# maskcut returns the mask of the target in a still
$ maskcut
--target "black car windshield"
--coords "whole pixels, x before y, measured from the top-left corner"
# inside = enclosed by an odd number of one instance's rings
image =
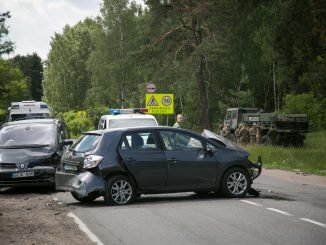
[[[93,134],[84,134],[77,140],[75,144],[74,144],[68,149],[78,152],[86,152],[91,151],[95,149],[101,137],[101,135]]]
[[[23,120],[30,119],[41,119],[45,118],[46,119],[50,118],[50,114],[46,113],[30,113],[28,114],[11,114],[11,121]]]
[[[120,118],[118,119],[110,119],[109,124],[109,128],[115,128],[140,126],[157,126],[157,125],[156,121],[150,118],[132,118],[132,121],[130,118],[126,118],[124,119]]]
[[[10,125],[3,127],[0,131],[0,146],[3,147],[22,146],[26,147],[31,146],[35,146],[54,145],[56,140],[56,135],[57,133],[56,126],[52,124],[21,124],[17,125]]]

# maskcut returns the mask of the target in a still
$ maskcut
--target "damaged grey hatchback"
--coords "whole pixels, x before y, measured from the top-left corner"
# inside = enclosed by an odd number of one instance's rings
[[[221,191],[226,197],[241,197],[247,194],[254,179],[260,175],[262,164],[260,160],[253,164],[248,158],[248,152],[240,148],[227,146],[213,133],[207,130],[201,135],[188,130],[160,126],[156,127],[146,127],[124,128],[91,131],[83,134],[74,145],[72,145],[62,158],[60,167],[56,170],[56,190],[69,191],[76,200],[83,202],[91,202],[102,195],[108,204],[117,205],[128,204],[143,194],[182,192],[190,191],[200,193]]]

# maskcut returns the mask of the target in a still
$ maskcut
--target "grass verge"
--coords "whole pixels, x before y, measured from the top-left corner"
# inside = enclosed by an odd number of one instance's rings
[[[316,132],[307,134],[304,146],[299,148],[274,146],[248,145],[243,147],[250,152],[250,158],[254,163],[259,155],[263,158],[262,159],[264,168],[277,169],[287,170],[292,171],[297,171],[324,176],[326,176],[326,131],[321,132]]]

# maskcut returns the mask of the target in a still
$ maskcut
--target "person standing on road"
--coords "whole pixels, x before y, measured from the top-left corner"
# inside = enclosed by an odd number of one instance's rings
[[[182,114],[178,114],[176,118],[176,121],[174,125],[172,126],[175,128],[181,128],[181,126],[185,119],[183,115]]]

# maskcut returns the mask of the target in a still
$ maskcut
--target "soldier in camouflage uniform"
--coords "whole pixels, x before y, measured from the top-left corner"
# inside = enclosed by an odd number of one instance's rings
[[[241,124],[240,122],[239,127],[236,128],[235,132],[236,142],[239,143],[240,143],[240,131],[242,126],[242,122]]]
[[[259,122],[256,127],[256,142],[257,144],[261,144],[261,137],[262,139],[261,132],[261,128]]]
[[[257,130],[256,123],[252,123],[254,124],[250,127],[249,131],[250,139],[250,144],[255,144],[256,142],[256,132]]]
[[[268,132],[267,135],[270,139],[270,143],[273,145],[277,143],[277,138],[278,134],[276,130],[276,125],[274,124],[272,124],[271,127]]]
[[[227,123],[224,123],[224,126],[222,130],[222,136],[226,138],[229,138],[230,133],[229,126]]]
[[[240,143],[243,144],[248,144],[250,140],[249,130],[247,125],[245,123],[241,128],[239,134],[240,132]]]

